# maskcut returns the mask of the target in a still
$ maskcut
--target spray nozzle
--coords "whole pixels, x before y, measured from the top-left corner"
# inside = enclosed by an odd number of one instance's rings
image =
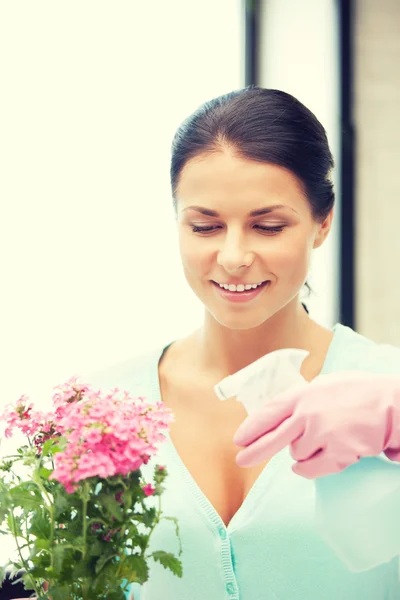
[[[234,396],[243,404],[248,414],[262,408],[268,400],[295,385],[305,381],[300,373],[301,365],[309,352],[302,349],[285,348],[267,354],[244,368],[220,381],[214,388],[217,397],[221,400],[225,400]]]

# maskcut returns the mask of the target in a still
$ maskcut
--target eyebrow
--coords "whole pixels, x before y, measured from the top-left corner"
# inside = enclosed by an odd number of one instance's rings
[[[273,205],[261,208],[253,211],[249,213],[250,217],[262,216],[262,215],[270,213],[276,210],[283,209],[287,209],[291,210],[295,212],[291,207],[283,205]],[[218,212],[213,210],[198,206],[189,206],[184,209],[184,211],[189,210],[193,210],[201,213],[207,216],[216,217],[220,216]]]

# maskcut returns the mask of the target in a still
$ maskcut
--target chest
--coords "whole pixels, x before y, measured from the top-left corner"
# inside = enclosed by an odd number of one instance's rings
[[[269,460],[254,467],[244,469],[237,466],[235,459],[239,449],[232,441],[236,431],[247,415],[243,407],[234,400],[222,402],[217,399],[212,389],[206,389],[185,391],[178,386],[160,380],[163,403],[172,409],[175,419],[170,428],[171,439],[180,458],[202,492],[208,499],[220,516],[224,523],[228,525]]]

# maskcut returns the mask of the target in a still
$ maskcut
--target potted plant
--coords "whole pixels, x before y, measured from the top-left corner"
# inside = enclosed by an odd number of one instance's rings
[[[18,580],[40,600],[124,600],[131,582],[145,583],[149,575],[149,559],[157,561],[178,576],[182,576],[178,521],[172,516],[164,516],[161,509],[161,500],[167,473],[163,465],[153,464],[151,481],[145,481],[142,470],[145,464],[150,468],[172,419],[171,411],[161,403],[148,405],[142,397],[134,398],[116,388],[110,392],[95,391],[74,377],[55,389],[51,412],[36,411],[25,394],[12,406],[7,406],[0,419],[5,428],[4,435],[9,438],[17,428],[24,434],[27,443],[18,448],[17,453],[0,459],[0,534],[13,535],[19,557],[0,569],[0,583],[8,572],[13,576],[23,568],[24,573]],[[180,550],[178,556],[149,548],[150,538],[159,521],[167,518],[175,521]]]

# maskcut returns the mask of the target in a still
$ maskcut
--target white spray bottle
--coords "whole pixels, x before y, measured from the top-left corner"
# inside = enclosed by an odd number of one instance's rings
[[[331,547],[346,566],[353,572],[365,571],[391,560],[400,555],[400,463],[393,462],[382,455],[378,457],[366,457],[341,472],[315,479],[315,524],[318,531],[327,544]],[[218,398],[223,401],[236,395],[237,400],[242,403],[249,415],[259,410],[272,398],[290,388],[300,384],[309,385],[300,374],[301,365],[308,354],[306,350],[292,349],[282,349],[266,355],[218,383],[214,389]]]

